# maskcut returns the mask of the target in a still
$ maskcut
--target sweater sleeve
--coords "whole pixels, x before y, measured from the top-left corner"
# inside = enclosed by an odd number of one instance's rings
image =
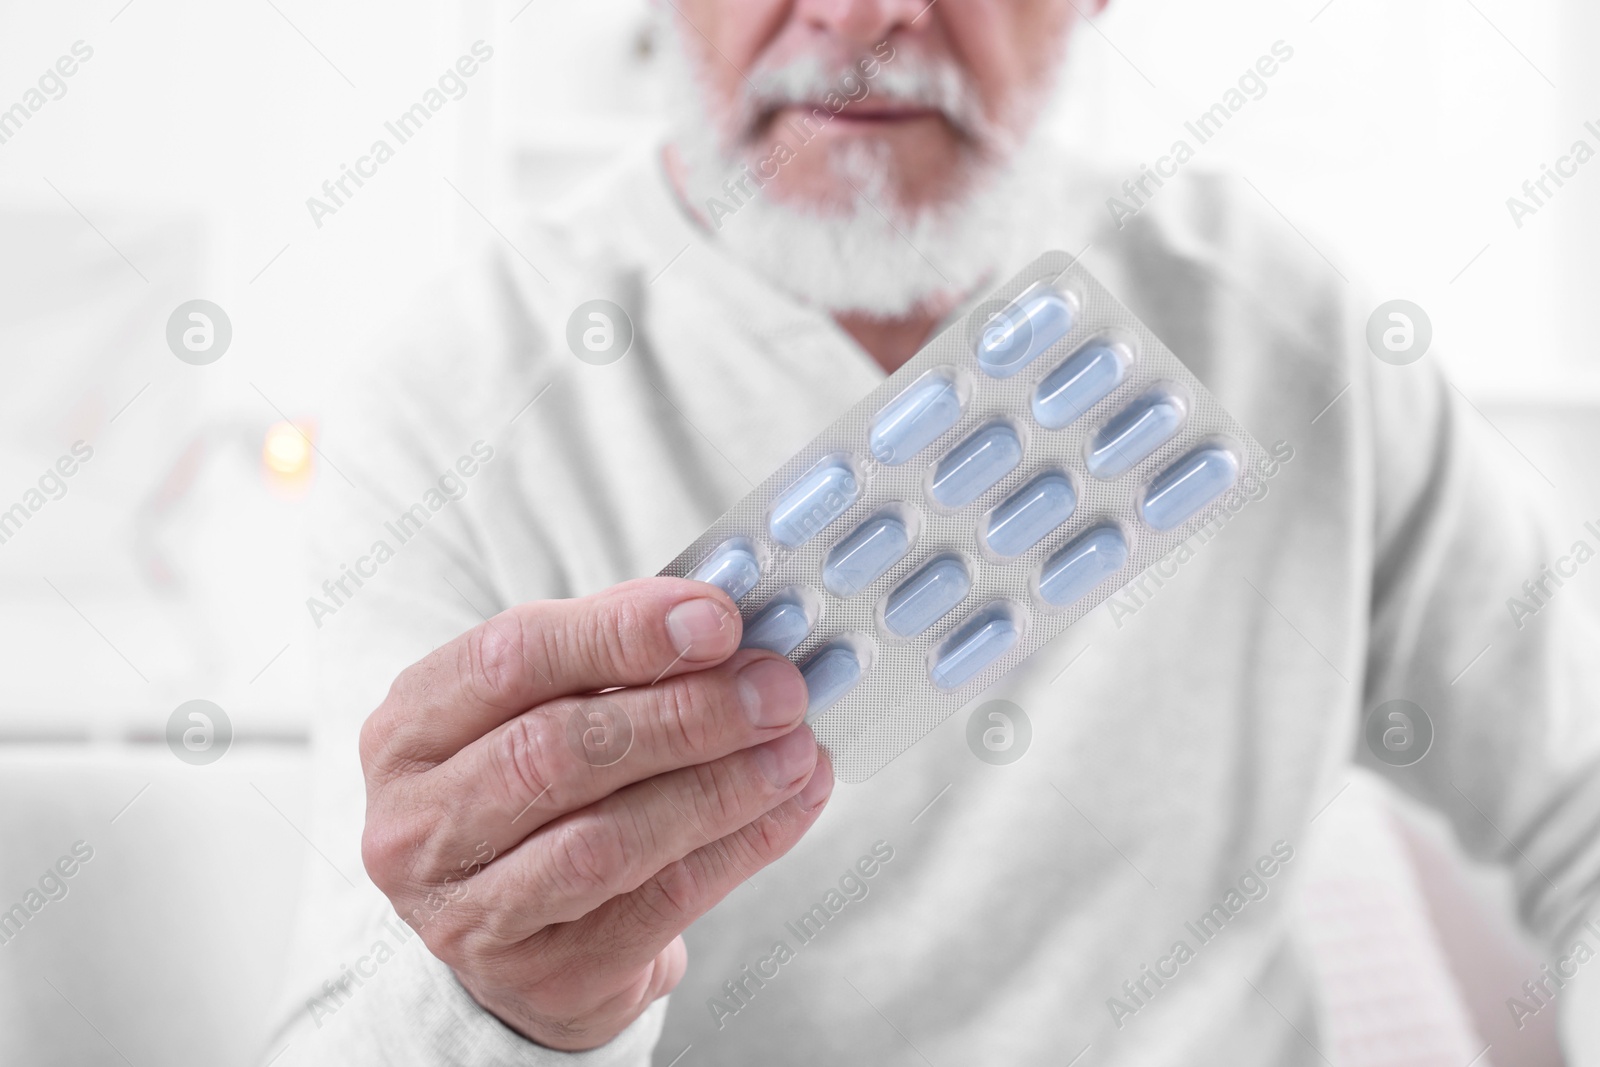
[[[1557,518],[1559,498],[1546,479],[1439,370],[1432,356],[1404,367],[1379,363],[1362,349],[1354,358],[1371,398],[1366,469],[1373,485],[1375,539],[1361,757],[1400,787],[1446,814],[1467,852],[1511,872],[1523,924],[1543,944],[1558,979],[1529,974],[1535,989],[1506,989],[1506,1009],[1522,1019],[1558,1003],[1574,1064],[1600,1064],[1600,980],[1587,972],[1575,983],[1573,956],[1600,953],[1600,788],[1600,628],[1591,592],[1580,589],[1600,547],[1600,523]],[[1388,727],[1395,744],[1419,743],[1424,729],[1433,736],[1422,757],[1376,758]],[[1397,707],[1408,719],[1388,717]]]
[[[308,999],[263,1058],[275,1056],[274,1067],[383,1064],[393,1067],[646,1067],[663,1026],[668,999],[658,1000],[608,1044],[586,1052],[568,1053],[545,1048],[523,1038],[477,1004],[455,978],[449,967],[430,955],[418,939],[414,938],[381,964],[365,963],[372,976]]]
[[[528,1067],[640,1067],[648,1063],[667,1009],[664,997],[606,1046],[581,1053],[562,1053],[530,1042],[478,1005],[366,876],[359,853],[367,799],[356,747],[361,726],[401,669],[523,597],[565,595],[558,563],[540,558],[527,565],[528,587],[508,592],[482,542],[485,517],[510,511],[529,523],[514,471],[514,443],[505,418],[523,383],[507,383],[485,353],[526,343],[526,325],[513,318],[493,327],[493,314],[450,315],[447,305],[430,312],[435,325],[383,346],[346,376],[315,440],[320,465],[309,527],[313,544],[303,639],[312,648],[314,705],[311,709],[313,812],[287,980],[261,1062],[285,1065],[448,1067],[471,1064]]]

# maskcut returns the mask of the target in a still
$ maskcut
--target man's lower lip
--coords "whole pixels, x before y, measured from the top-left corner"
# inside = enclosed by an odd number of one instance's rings
[[[853,110],[848,105],[836,113],[818,104],[815,108],[799,105],[793,105],[781,109],[775,117],[811,119],[815,110],[821,110],[833,120],[851,124],[878,125],[903,124],[920,120],[939,117],[940,112],[930,109],[895,111],[875,111]]]
[[[914,112],[876,113],[854,113],[846,110],[839,113],[835,118],[846,122],[887,124],[908,122],[926,118],[934,117],[935,113],[923,111]]]

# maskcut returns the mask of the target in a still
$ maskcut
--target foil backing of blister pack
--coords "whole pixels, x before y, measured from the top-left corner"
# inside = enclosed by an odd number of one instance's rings
[[[746,625],[776,599],[803,603],[814,625],[788,658],[804,668],[818,653],[843,644],[866,659],[860,682],[810,721],[841,782],[862,782],[1213,519],[1249,476],[1268,462],[1263,449],[1150,330],[1065,252],[1045,253],[937,337],[733,507],[659,573],[669,576],[690,576],[719,547],[733,541],[753,552],[760,565],[760,577],[738,603]],[[938,368],[950,368],[963,401],[959,419],[908,461],[886,465],[869,448],[869,433],[880,412],[915,383]],[[1037,422],[1032,401],[1043,379],[1086,346],[1101,340],[1123,344],[1134,355],[1120,384],[1063,429],[1049,429]],[[1116,478],[1092,476],[1085,453],[1102,427],[1153,387],[1168,390],[1186,402],[1186,414],[1176,434]],[[999,378],[980,366],[978,352],[987,332],[1017,319],[1007,308],[1040,282],[1065,295],[1074,312],[1071,330],[1015,373]],[[1153,479],[1184,458],[1216,444],[1238,459],[1238,481],[1179,525],[1163,533],[1143,521],[1139,503]],[[1022,555],[1005,560],[986,546],[986,520],[992,509],[1047,472],[1065,473],[1076,493],[1076,506],[1068,519]],[[1010,425],[1024,444],[1020,463],[970,503],[954,509],[941,506],[931,493],[932,473],[945,455],[990,424]],[[857,479],[855,501],[796,548],[780,543],[769,526],[775,500],[831,456],[846,460]],[[888,511],[906,520],[914,535],[906,555],[854,596],[835,596],[822,581],[829,551],[864,522]],[[963,561],[972,586],[958,605],[919,636],[899,638],[883,622],[884,601],[902,583],[940,556]],[[1039,575],[1044,564],[1089,531],[1110,524],[1126,538],[1127,559],[1122,568],[1067,607],[1050,606],[1039,593]],[[965,683],[948,690],[934,684],[929,667],[954,635],[958,641],[975,615],[999,609],[1021,628],[1014,645]]]

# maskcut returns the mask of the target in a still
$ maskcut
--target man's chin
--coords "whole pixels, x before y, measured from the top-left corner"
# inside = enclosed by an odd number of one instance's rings
[[[977,249],[963,250],[930,236],[921,225],[898,226],[870,207],[859,205],[847,210],[817,209],[771,199],[752,200],[716,229],[716,239],[728,253],[801,302],[835,315],[853,314],[882,319],[905,318],[925,308],[945,307],[982,281],[995,267]]]
[[[882,319],[904,318],[921,311],[946,309],[1028,254],[1026,221],[1016,219],[1019,188],[1010,169],[985,173],[976,169],[946,198],[908,205],[881,153],[862,153],[829,180],[806,182],[807,196],[800,198],[786,180],[757,182],[760,172],[751,167],[748,180],[707,189],[701,182],[694,207],[704,216],[719,245],[779,289],[806,304],[835,315],[861,315]]]
[[[801,156],[828,155],[837,150],[868,150],[888,155],[913,170],[946,169],[969,148],[968,140],[943,111],[936,108],[901,106],[872,108],[864,105],[827,115],[825,123],[816,118],[819,108],[791,104],[769,113],[750,135],[751,151],[759,158],[772,156],[783,145],[794,147]]]

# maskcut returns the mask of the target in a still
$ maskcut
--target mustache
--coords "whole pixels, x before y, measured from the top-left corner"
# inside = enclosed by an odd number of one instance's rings
[[[731,127],[740,140],[755,133],[780,109],[792,106],[821,106],[830,96],[846,98],[845,110],[871,96],[880,104],[911,109],[935,110],[961,134],[979,142],[988,140],[992,132],[974,90],[964,72],[951,61],[920,56],[903,49],[887,62],[865,55],[853,62],[828,61],[814,54],[775,64],[763,64],[750,71],[733,102]],[[869,78],[862,71],[875,69],[875,74]]]

